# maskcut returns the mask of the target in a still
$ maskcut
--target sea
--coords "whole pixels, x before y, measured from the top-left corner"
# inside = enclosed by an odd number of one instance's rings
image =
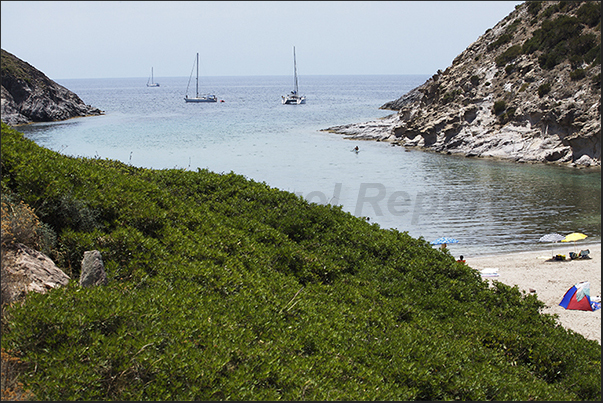
[[[541,250],[544,254],[567,253],[601,241],[601,168],[573,168],[544,164],[527,164],[442,154],[405,148],[384,142],[351,140],[323,130],[333,126],[374,120],[394,113],[378,108],[426,82],[430,75],[409,75],[309,76],[299,75],[299,93],[307,98],[303,105],[283,105],[280,97],[293,90],[293,78],[288,76],[257,76],[199,77],[199,92],[215,94],[219,103],[185,103],[184,95],[194,96],[194,83],[187,77],[154,77],[160,87],[146,87],[147,78],[64,79],[55,81],[77,94],[83,101],[104,111],[105,115],[23,126],[18,129],[39,145],[69,156],[118,160],[134,166],[156,169],[206,169],[219,173],[235,173],[257,182],[300,195],[311,203],[335,205],[384,229],[395,229],[431,243],[442,237],[452,238],[458,242],[446,244],[451,254],[466,257]],[[540,237],[550,233],[565,235],[574,232],[584,233],[588,238],[571,244],[539,242]]]

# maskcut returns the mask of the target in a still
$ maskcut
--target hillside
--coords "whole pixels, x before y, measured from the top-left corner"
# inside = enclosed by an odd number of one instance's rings
[[[394,110],[396,114],[376,121],[343,125],[324,129],[354,139],[386,141],[402,146],[475,157],[493,157],[525,162],[557,163],[578,166],[601,166],[601,129],[600,52],[601,34],[600,2],[547,2],[524,2],[454,59],[452,65],[434,75],[423,84],[396,100],[387,103],[380,108]]]
[[[35,122],[45,122],[65,120],[69,118],[103,114],[101,110],[86,104],[74,93],[50,79],[42,72],[3,49],[1,49],[1,110],[2,122],[14,126]]]
[[[19,223],[14,214],[22,201],[41,221],[39,241],[69,278],[78,279],[84,251],[99,250],[109,279],[105,286],[82,288],[75,281],[42,294],[31,293],[20,303],[4,307],[1,344],[4,351],[23,362],[23,387],[40,400],[473,400],[601,400],[601,345],[559,325],[553,316],[540,313],[544,306],[535,296],[495,281],[491,288],[473,268],[457,262],[453,256],[403,232],[381,229],[334,206],[313,204],[296,195],[236,175],[178,169],[148,170],[109,160],[68,157],[41,147],[2,123],[1,173],[3,223]]]

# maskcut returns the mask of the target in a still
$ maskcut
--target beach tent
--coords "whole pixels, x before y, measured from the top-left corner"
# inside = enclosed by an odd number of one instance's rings
[[[594,311],[601,308],[600,302],[592,302],[590,296],[590,283],[586,281],[577,284],[573,286],[567,291],[559,305],[566,309],[575,310]]]

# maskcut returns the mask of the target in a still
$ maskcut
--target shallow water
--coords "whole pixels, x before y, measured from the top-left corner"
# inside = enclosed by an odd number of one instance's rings
[[[574,169],[549,165],[532,165],[437,154],[395,147],[386,143],[344,140],[341,136],[319,131],[330,126],[372,120],[392,113],[377,108],[425,82],[426,76],[299,76],[300,93],[308,98],[306,105],[282,105],[279,98],[291,90],[292,77],[200,77],[200,92],[214,92],[222,102],[211,104],[188,104],[183,101],[188,81],[187,77],[155,78],[161,87],[146,87],[147,78],[68,80],[58,80],[61,84],[78,94],[84,101],[105,111],[103,116],[73,119],[65,122],[30,125],[19,129],[38,144],[67,155],[116,159],[137,166],[159,169],[170,168],[205,168],[217,172],[234,172],[270,186],[300,194],[312,202],[342,205],[344,210],[369,219],[384,228],[393,228],[430,241],[442,236],[454,237],[459,243],[448,245],[451,253],[467,256],[551,248],[537,241],[543,234],[581,232],[589,236],[584,242],[600,241],[601,217],[601,169]],[[360,152],[352,151],[357,144]]]

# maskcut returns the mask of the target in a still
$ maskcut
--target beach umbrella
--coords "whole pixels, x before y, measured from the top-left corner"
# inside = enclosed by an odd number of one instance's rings
[[[574,243],[574,247],[576,247],[576,241],[581,240],[587,238],[587,235],[580,233],[572,233],[564,237],[564,239],[560,241],[563,242],[572,242]]]
[[[555,243],[561,241],[566,238],[564,236],[557,233],[550,233],[543,236],[539,239],[539,242],[550,242]],[[554,257],[553,247],[552,248],[552,253]]]
[[[587,235],[580,233],[572,233],[566,236],[565,236],[562,242],[573,242],[587,238]]]
[[[431,242],[432,245],[443,245],[443,247],[446,247],[447,244],[458,243],[459,241],[453,238],[447,237],[441,237]]]

